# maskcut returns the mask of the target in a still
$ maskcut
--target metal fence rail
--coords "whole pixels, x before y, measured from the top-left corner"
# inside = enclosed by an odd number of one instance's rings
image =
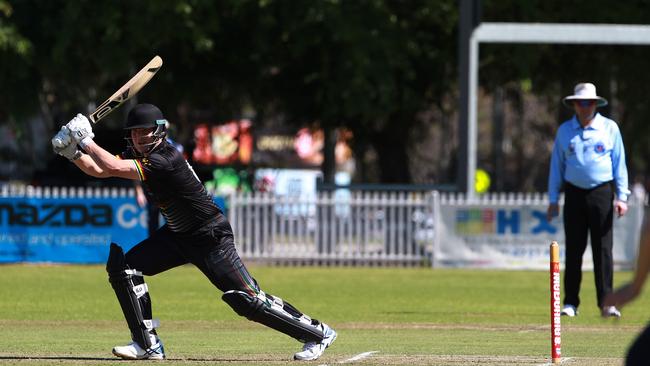
[[[280,196],[263,193],[236,193],[226,198],[226,211],[234,230],[236,246],[243,259],[278,264],[310,265],[468,266],[486,268],[539,268],[547,266],[547,251],[550,240],[563,241],[562,218],[547,222],[545,216],[548,200],[543,193],[499,193],[470,197],[463,194],[432,191],[373,191],[337,190],[302,196]],[[146,235],[146,211],[136,204],[133,188],[46,187],[0,184],[0,256],[28,248],[33,257],[5,256],[4,261],[31,261],[94,262],[105,253],[105,247],[111,241],[134,245]],[[614,258],[620,269],[630,267],[634,260],[645,209],[645,201],[631,197],[628,214],[614,222]],[[80,243],[92,242],[97,248],[92,257],[75,257],[75,252],[66,257],[58,255],[73,247],[70,241],[73,236]],[[79,245],[78,252],[88,249],[89,245]],[[591,260],[587,252],[585,262]],[[97,237],[107,238],[96,242]]]
[[[11,184],[0,184],[0,198],[5,197],[49,198],[84,198],[135,197],[135,192],[133,188],[115,187],[62,187],[38,186]]]
[[[281,263],[312,264],[421,265],[429,262],[433,251],[434,235],[433,209],[435,192],[378,192],[344,191],[340,192],[322,192],[309,198],[283,197],[260,193],[231,195],[229,199],[229,218],[233,227],[238,249],[243,258]]]
[[[259,193],[237,193],[227,198],[228,214],[234,231],[236,244],[242,258],[259,261],[287,264],[404,265],[425,265],[431,263],[434,247],[434,202],[435,192],[386,192],[350,191],[321,192],[308,198],[290,197]],[[82,187],[38,187],[23,185],[1,184],[0,197],[22,197],[34,199],[68,199],[135,197],[134,190],[130,188]]]

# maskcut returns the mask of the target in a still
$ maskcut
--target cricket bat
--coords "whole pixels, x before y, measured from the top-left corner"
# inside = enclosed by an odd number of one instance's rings
[[[122,104],[140,91],[150,80],[162,66],[163,62],[160,56],[156,56],[137,73],[97,108],[94,112],[89,115],[89,120],[94,123],[96,123]]]
[[[141,90],[149,81],[161,67],[163,62],[160,56],[155,56],[154,58],[104,102],[92,113],[89,116],[89,120],[96,123],[133,96]],[[52,142],[53,146],[60,147],[64,147],[69,142],[69,138],[59,133],[53,138]]]

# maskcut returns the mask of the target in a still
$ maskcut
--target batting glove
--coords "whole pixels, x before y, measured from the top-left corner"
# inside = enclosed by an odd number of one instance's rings
[[[72,139],[83,148],[92,141],[95,135],[92,131],[91,125],[89,121],[85,116],[81,114],[77,114],[77,116],[70,120],[68,124],[66,125]]]
[[[68,145],[72,142],[67,126],[63,125],[58,133],[52,138],[51,142],[54,149],[66,147]]]
[[[66,126],[63,126],[59,132],[53,137],[51,141],[54,152],[66,158],[71,161],[76,160],[81,157],[82,153],[77,149],[77,144],[73,142],[68,129]]]

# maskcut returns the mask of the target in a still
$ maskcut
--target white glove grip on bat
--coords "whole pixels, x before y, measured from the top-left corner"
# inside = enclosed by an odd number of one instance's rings
[[[90,141],[94,136],[89,120],[82,114],[77,114],[77,116],[75,117],[66,125],[68,130],[70,131],[70,135],[76,144],[80,144],[84,148]]]
[[[66,158],[71,161],[76,160],[82,156],[81,152],[77,148],[76,143],[73,143],[72,139],[66,126],[62,126],[61,130],[53,137],[51,141],[53,148],[54,152]]]
[[[82,153],[77,149],[77,145],[75,144],[70,144],[65,147],[59,148],[55,147],[54,150],[56,153],[66,158],[71,161],[73,161],[79,159],[82,155]]]
[[[60,131],[52,138],[51,142],[54,149],[61,148],[63,148],[69,145],[72,141],[72,140],[69,134],[69,131],[65,125],[63,126],[62,126]]]

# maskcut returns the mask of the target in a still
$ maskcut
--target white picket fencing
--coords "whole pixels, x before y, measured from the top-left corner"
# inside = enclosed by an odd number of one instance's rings
[[[548,267],[548,247],[551,241],[560,241],[562,260],[564,253],[564,231],[561,216],[549,223],[545,220],[548,197],[541,193],[495,193],[469,198],[459,193],[419,192],[384,192],[340,191],[334,193],[324,192],[308,197],[282,197],[265,194],[235,194],[230,197],[229,218],[233,226],[238,249],[244,258],[281,263],[312,264],[436,266],[485,268],[544,269]],[[644,211],[644,203],[631,197],[628,215],[614,221],[614,259],[616,269],[631,268],[634,262]],[[591,253],[588,249],[584,256],[585,270],[591,267]]]
[[[285,264],[306,265],[439,266],[491,268],[546,268],[548,243],[553,239],[563,244],[563,230],[561,217],[548,224],[543,217],[548,201],[546,195],[538,193],[487,194],[469,200],[466,195],[433,191],[415,192],[378,192],[338,190],[297,197],[275,195],[263,193],[236,193],[227,197],[227,213],[234,231],[236,245],[241,256],[246,260]],[[633,264],[645,207],[642,201],[631,198],[628,215],[621,219],[615,219],[614,236],[614,255],[617,268],[630,268]],[[40,187],[0,184],[0,198],[12,197],[49,198],[136,197],[132,188],[98,188]],[[591,264],[589,249],[585,256],[586,269]],[[7,215],[9,211],[4,210],[0,214]]]
[[[309,197],[281,197],[268,194],[233,194],[229,200],[229,218],[234,229],[235,239],[242,257],[251,259],[285,263],[321,264],[380,265],[398,264],[403,265],[421,265],[431,258],[434,246],[434,210],[437,192],[348,192],[325,192]]]
[[[118,187],[60,187],[38,186],[11,184],[0,184],[0,197],[16,197],[39,198],[84,198],[101,197],[105,198],[116,197],[135,197],[135,192],[132,188]]]

